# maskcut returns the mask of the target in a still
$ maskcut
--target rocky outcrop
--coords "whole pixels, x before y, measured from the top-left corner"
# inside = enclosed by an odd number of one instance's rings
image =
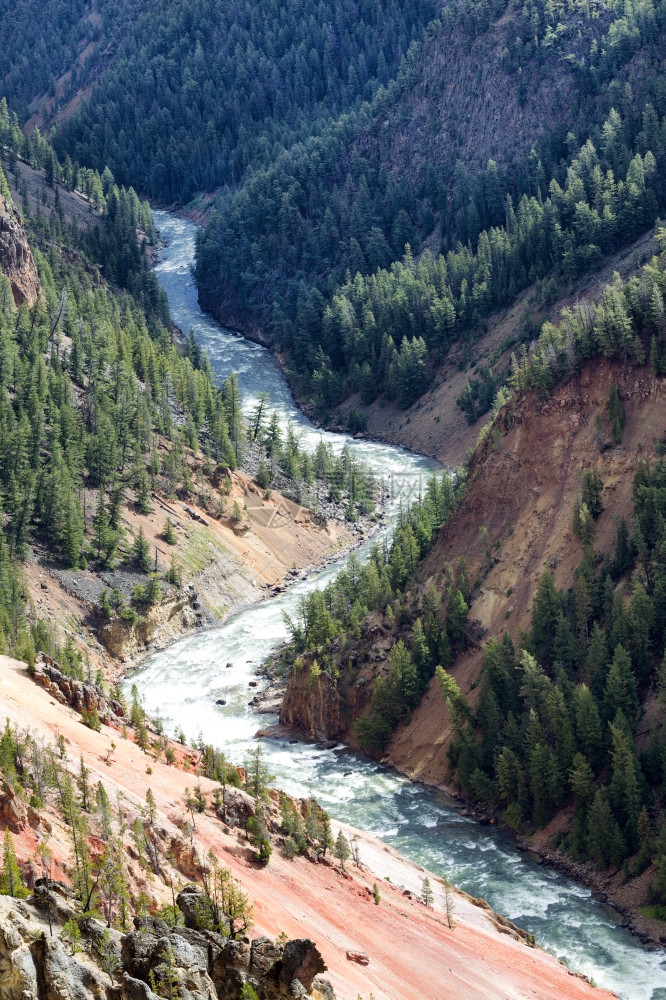
[[[256,801],[250,794],[239,788],[226,786],[220,804],[217,808],[217,815],[224,822],[230,826],[245,829],[249,818],[255,815],[257,805]]]
[[[0,794],[0,821],[4,827],[8,827],[12,832],[16,832],[24,828],[27,823],[27,810],[25,804],[18,796],[10,784],[5,783]]]
[[[136,624],[117,617],[110,621],[97,624],[96,631],[97,637],[111,656],[123,662],[144,650],[149,643],[164,645],[203,624],[201,616],[194,607],[189,595],[180,595],[175,598],[166,598],[157,604],[145,610]]]
[[[304,732],[312,739],[321,740],[328,740],[342,735],[346,728],[342,715],[340,694],[331,676],[325,671],[314,677],[307,666],[300,669],[293,669],[290,674],[280,713],[280,724]]]
[[[36,266],[22,225],[21,218],[10,200],[0,194],[0,271],[8,277],[15,305],[25,303],[29,306],[35,305],[41,290]]]
[[[116,963],[106,961],[106,968],[116,965],[113,978],[102,967],[98,950],[104,927],[91,920],[81,921],[86,957],[70,954],[61,939],[57,917],[64,917],[47,902],[53,897],[61,900],[55,883],[40,880],[39,897],[27,903],[0,896],[0,1000],[158,1000],[159,996],[178,994],[179,1000],[237,1000],[247,982],[263,1000],[336,1000],[329,982],[316,978],[327,968],[313,940],[297,939],[282,945],[267,938],[229,940],[211,931],[200,931],[187,927],[171,927],[154,916],[135,920],[136,929],[125,936],[111,930],[105,938],[106,951],[116,952]],[[55,919],[49,929],[43,914],[49,907]]]
[[[45,688],[54,699],[70,706],[80,713],[96,711],[101,721],[107,721],[113,718],[123,719],[124,709],[121,703],[113,699],[107,698],[102,688],[91,682],[85,682],[68,676],[61,671],[56,661],[46,654],[40,652],[32,676],[36,683]]]

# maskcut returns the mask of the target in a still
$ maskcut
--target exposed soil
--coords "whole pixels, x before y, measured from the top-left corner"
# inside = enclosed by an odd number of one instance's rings
[[[514,639],[530,624],[531,604],[537,581],[546,565],[552,569],[558,589],[572,586],[583,548],[572,532],[572,513],[583,470],[596,469],[604,482],[603,511],[596,524],[595,551],[612,553],[618,517],[631,519],[633,476],[638,461],[652,456],[652,444],[666,433],[666,381],[653,376],[647,368],[622,370],[621,366],[599,359],[546,401],[526,397],[513,410],[506,409],[472,462],[465,497],[424,564],[424,578],[442,589],[442,560],[454,566],[458,559],[466,559],[470,581],[478,581],[469,616],[480,624],[485,639],[502,636],[507,629]],[[434,681],[407,725],[396,732],[386,759],[411,777],[432,784],[446,784],[448,777],[447,751],[452,734],[448,710]],[[635,907],[643,899],[650,873],[625,885],[622,872],[595,874],[587,868],[577,875],[607,894],[623,913],[631,910],[634,929],[658,942],[664,934],[664,925],[643,916]],[[617,382],[627,415],[623,444],[600,452],[595,418],[601,415],[606,443],[611,441],[604,409],[611,381]],[[465,697],[474,706],[483,652],[480,646],[460,657],[452,671]],[[664,725],[664,713],[654,698],[647,704],[639,741],[646,741],[652,724]],[[554,830],[546,829],[529,842],[551,862],[561,865],[566,861],[549,847]],[[488,530],[490,554],[478,537],[481,525]]]
[[[50,217],[56,201],[56,190],[47,185],[43,171],[35,169],[19,158],[17,162],[18,186],[14,173],[5,166],[5,170],[14,202],[18,206],[23,207],[22,186],[24,182],[27,189],[30,214],[34,216],[40,212]],[[69,192],[59,184],[58,194],[65,217],[70,224],[74,221],[80,229],[87,229],[101,220],[102,216],[85,195],[77,191]]]
[[[454,1000],[502,995],[514,999],[537,995],[541,1000],[603,1000],[612,996],[571,973],[553,957],[527,945],[516,931],[465,895],[455,893],[455,930],[448,927],[444,911],[443,891],[432,875],[436,903],[431,910],[416,899],[424,872],[370,836],[359,833],[362,869],[348,863],[348,873],[342,873],[337,865],[316,864],[301,857],[289,862],[276,849],[267,868],[258,869],[252,861],[243,835],[224,826],[208,809],[196,819],[195,846],[203,855],[211,848],[230,869],[254,902],[255,934],[313,936],[324,957],[339,1000],[352,1000],[372,993],[377,1000],[427,1000],[444,995]],[[64,738],[71,769],[77,769],[80,756],[90,771],[91,783],[102,779],[112,802],[120,792],[129,818],[144,800],[148,784],[155,795],[159,826],[178,839],[185,816],[183,802],[186,786],[192,787],[193,774],[147,756],[117,732],[104,726],[99,733],[84,727],[75,711],[54,701],[30,680],[23,664],[0,656],[0,712],[49,741],[58,733]],[[26,826],[15,838],[19,861],[25,861],[46,836],[57,863],[56,875],[66,877],[68,842],[62,827],[50,816],[48,825]],[[157,900],[168,901],[168,888],[156,879],[148,882],[138,865],[130,866],[137,891],[140,886]],[[381,884],[381,903],[376,907],[371,893],[372,881]],[[347,952],[367,955],[367,966],[348,959]],[[201,778],[201,787],[209,800],[214,788],[212,782]],[[181,756],[186,764],[192,755]]]
[[[339,521],[322,520],[275,492],[269,500],[245,472],[232,473],[232,489],[226,501],[228,511],[236,501],[243,511],[244,520],[239,525],[228,514],[217,518],[192,500],[168,500],[153,494],[153,513],[141,516],[130,502],[123,512],[122,525],[129,540],[141,527],[154,555],[153,566],[162,572],[168,569],[172,554],[182,570],[183,590],[166,587],[164,602],[148,613],[151,628],[148,634],[119,622],[116,631],[110,634],[98,617],[97,606],[102,590],[118,588],[128,599],[137,583],[145,583],[146,577],[130,564],[112,570],[60,570],[36,550],[25,568],[30,595],[38,616],[52,621],[62,640],[68,633],[90,661],[93,669],[99,667],[112,679],[153,650],[166,646],[194,629],[219,625],[229,613],[263,598],[338,555],[349,545],[358,544],[360,536]],[[173,521],[177,542],[171,547],[162,538],[167,516]],[[95,497],[87,499],[87,519],[94,517]],[[179,601],[184,606],[175,614],[172,610]],[[187,587],[188,601],[182,601]],[[375,527],[369,521],[365,530]]]
[[[631,245],[609,258],[602,267],[570,287],[561,289],[555,302],[547,306],[540,304],[534,288],[529,288],[519,295],[512,305],[489,318],[486,331],[467,334],[464,343],[455,345],[445,363],[438,369],[431,389],[407,409],[400,409],[396,403],[380,399],[365,407],[356,393],[339,408],[344,416],[355,408],[366,417],[368,437],[396,444],[433,457],[451,467],[461,465],[469,449],[474,447],[480,430],[489,418],[489,414],[482,416],[470,426],[456,401],[480,365],[490,367],[496,376],[508,372],[512,352],[517,352],[528,331],[537,331],[546,319],[556,323],[562,310],[581,299],[597,299],[616,271],[626,280],[658,250],[652,229]]]

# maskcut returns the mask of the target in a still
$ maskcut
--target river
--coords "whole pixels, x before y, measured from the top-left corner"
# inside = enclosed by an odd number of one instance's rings
[[[340,746],[332,749],[284,739],[262,741],[275,785],[298,797],[313,792],[332,817],[373,833],[405,855],[436,873],[445,874],[468,893],[486,898],[492,907],[534,934],[540,945],[626,1000],[666,1000],[666,955],[641,946],[637,939],[617,926],[614,913],[585,888],[516,851],[510,835],[461,816],[442,793],[412,783],[388,768]],[[248,703],[255,691],[248,686],[260,663],[287,637],[282,612],[293,611],[300,596],[325,583],[338,571],[344,560],[300,582],[281,595],[235,614],[219,629],[187,638],[146,660],[133,677],[150,712],[161,717],[169,731],[180,725],[189,739],[201,735],[239,764],[257,732],[276,720],[253,712]],[[291,420],[307,445],[313,446],[322,435],[339,450],[346,442],[391,488],[389,531],[399,504],[416,496],[435,463],[399,448],[318,430],[298,411],[278,365],[265,349],[226,330],[200,310],[191,273],[196,229],[193,223],[164,212],[155,212],[155,223],[167,245],[155,270],[169,300],[173,320],[187,333],[191,328],[207,352],[219,379],[236,370],[245,406],[249,409],[260,390],[266,392],[284,420]],[[226,700],[225,707],[214,704],[219,697]]]

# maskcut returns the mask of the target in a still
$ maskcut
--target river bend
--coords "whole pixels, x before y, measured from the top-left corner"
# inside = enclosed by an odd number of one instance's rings
[[[486,898],[492,907],[534,934],[540,945],[626,1000],[666,1000],[666,954],[642,947],[634,937],[617,926],[614,913],[597,900],[589,890],[517,852],[509,835],[461,816],[442,793],[409,782],[390,769],[342,747],[331,749],[283,739],[262,741],[275,785],[298,797],[313,792],[332,817],[371,832],[407,856],[436,873],[445,874],[468,893]],[[219,629],[187,638],[147,659],[130,681],[138,686],[149,712],[162,717],[169,732],[180,725],[189,739],[200,734],[239,764],[258,729],[277,720],[254,713],[248,703],[254,692],[248,685],[261,662],[287,637],[282,612],[293,611],[300,596],[328,582],[345,560],[299,582],[281,595],[235,614]],[[185,333],[191,329],[207,351],[218,379],[237,371],[245,409],[249,410],[260,391],[266,391],[285,422],[291,420],[307,445],[313,447],[322,436],[340,450],[345,443],[391,487],[390,514],[384,532],[391,530],[399,504],[416,497],[435,463],[397,447],[318,430],[298,410],[279,367],[267,350],[225,329],[200,310],[190,268],[193,261],[196,229],[190,221],[156,210],[155,223],[167,245],[161,252],[156,274],[168,296],[172,318]],[[215,705],[217,699],[226,699],[226,706]]]

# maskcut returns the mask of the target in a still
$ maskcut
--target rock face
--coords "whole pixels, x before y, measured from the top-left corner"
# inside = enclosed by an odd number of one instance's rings
[[[69,954],[60,939],[60,927],[54,923],[52,936],[44,919],[45,900],[35,898],[34,904],[0,896],[0,1000],[159,1000],[159,994],[176,989],[179,1000],[237,1000],[247,982],[263,1000],[336,1000],[329,982],[314,978],[327,968],[314,942],[309,939],[293,940],[282,946],[267,938],[230,940],[210,931],[199,931],[186,927],[170,927],[160,919],[147,917],[135,920],[136,929],[127,935],[109,932],[118,963],[113,982],[99,966],[97,948],[103,928],[91,920],[83,925],[85,947],[89,954],[83,959]],[[52,895],[51,882],[41,888]]]
[[[10,200],[0,194],[0,269],[9,279],[15,306],[25,302],[30,307],[35,304],[41,290],[36,266],[19,215]]]
[[[55,699],[79,712],[97,710],[100,720],[107,721],[112,717],[121,718],[125,715],[123,707],[119,702],[107,697],[99,686],[69,677],[60,670],[56,661],[42,652],[35,665],[33,676],[35,682],[46,689]]]
[[[25,805],[9,784],[5,783],[2,787],[2,792],[0,795],[0,816],[3,826],[8,827],[12,832],[16,832],[24,828],[27,822],[27,810]]]
[[[307,667],[300,670],[291,670],[280,714],[280,724],[306,732],[312,739],[326,740],[339,736],[344,732],[346,727],[341,713],[341,702],[339,693],[331,677],[327,672],[323,672],[313,681]]]
[[[165,643],[202,624],[200,619],[193,608],[189,596],[180,596],[176,598],[166,599],[147,609],[138,623],[134,625],[119,618],[96,625],[97,637],[111,655],[122,662],[144,649],[148,643],[155,642]]]

